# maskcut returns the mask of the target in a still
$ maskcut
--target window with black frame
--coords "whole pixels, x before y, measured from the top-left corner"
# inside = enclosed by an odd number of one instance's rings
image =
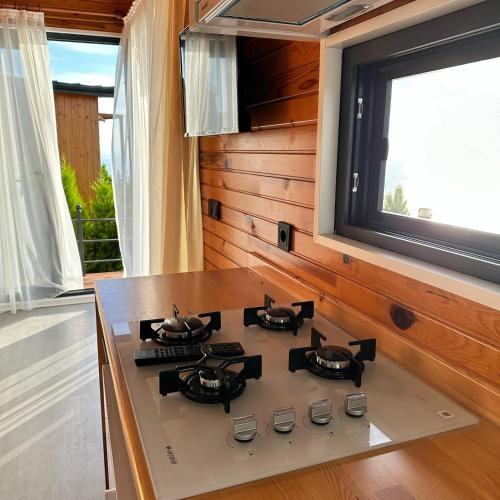
[[[406,255],[500,283],[500,6],[496,1],[481,4],[351,48],[344,51],[342,91],[341,127],[336,204],[336,233]]]

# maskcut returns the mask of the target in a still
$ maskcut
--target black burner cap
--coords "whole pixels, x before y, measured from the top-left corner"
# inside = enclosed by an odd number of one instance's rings
[[[277,307],[279,308],[269,308],[265,310],[265,313],[271,316],[278,317],[293,317],[295,316],[295,312],[291,309],[282,307]]]
[[[295,313],[292,309],[284,308],[279,308],[270,308],[266,309],[262,319],[270,323],[283,324],[289,323],[291,321],[296,317]]]
[[[337,346],[321,346],[317,351],[318,356],[327,361],[345,361],[351,359],[353,355],[351,351],[343,347]]]
[[[186,323],[191,330],[195,331],[204,327],[203,322],[199,318],[193,317],[175,317],[171,318],[165,319],[160,328],[165,331],[170,332],[186,332],[187,330]]]

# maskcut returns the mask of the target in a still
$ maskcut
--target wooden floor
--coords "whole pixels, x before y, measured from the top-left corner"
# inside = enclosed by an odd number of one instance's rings
[[[5,500],[95,500],[103,498],[104,486],[103,458],[100,429],[100,414],[96,349],[94,303],[52,307],[14,314],[0,314],[0,499]]]
[[[83,277],[84,285],[84,289],[94,288],[96,280],[105,279],[118,279],[123,277],[123,271],[115,271],[117,272],[96,273],[88,274]]]

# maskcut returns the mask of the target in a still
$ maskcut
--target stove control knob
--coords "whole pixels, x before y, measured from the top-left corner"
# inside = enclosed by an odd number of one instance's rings
[[[312,402],[309,405],[308,412],[310,421],[315,424],[320,425],[324,425],[328,424],[331,420],[333,416],[333,410],[332,401],[329,399],[323,399],[323,400]]]
[[[279,433],[285,434],[290,432],[294,429],[296,422],[296,412],[294,407],[285,407],[272,410],[272,422],[274,430]]]
[[[345,395],[344,408],[345,412],[348,416],[355,417],[362,417],[367,411],[367,397],[366,393],[356,393],[352,394]]]
[[[243,416],[243,417],[232,418],[233,430],[233,436],[236,441],[243,442],[248,442],[254,439],[257,434],[257,420],[254,414]]]

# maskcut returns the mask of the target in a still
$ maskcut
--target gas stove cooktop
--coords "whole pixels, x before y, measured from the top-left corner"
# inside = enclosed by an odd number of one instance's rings
[[[302,315],[296,330],[273,331],[249,319],[248,313],[241,310],[221,311],[221,329],[217,334],[217,342],[240,342],[246,352],[238,364],[224,359],[206,360],[199,365],[192,362],[137,367],[134,362],[134,351],[142,347],[139,322],[113,325],[118,348],[142,441],[157,497],[161,499],[175,499],[216,490],[273,475],[478,423],[476,418],[451,400],[377,353],[375,358],[375,339],[357,341],[327,320],[309,309],[308,303],[297,303]],[[225,385],[230,392],[228,397],[216,394]],[[268,303],[257,309],[265,314],[272,304]],[[163,374],[163,391],[166,396],[160,394],[160,370]],[[208,393],[214,401],[203,401]],[[253,379],[244,387],[247,378]]]

